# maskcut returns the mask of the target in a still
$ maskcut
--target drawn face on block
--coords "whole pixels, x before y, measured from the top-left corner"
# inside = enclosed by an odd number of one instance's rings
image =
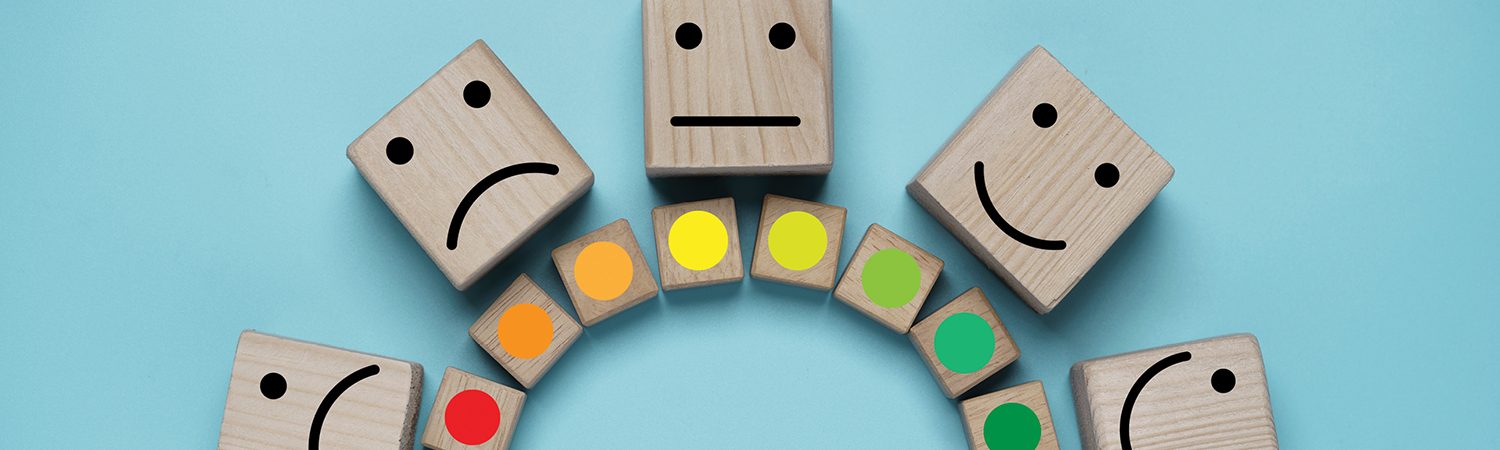
[[[832,169],[830,5],[829,0],[774,0],[747,2],[728,0],[643,0],[646,166],[648,176],[822,174]]]
[[[417,364],[249,331],[241,334],[234,360],[219,443],[219,449],[410,449],[421,397],[422,367]]]
[[[1173,176],[1173,168],[1045,50],[1037,46],[1010,73],[908,186],[908,191],[1036,311],[1047,313],[1064,297]]]
[[[593,185],[593,173],[520,84],[482,41],[476,41],[348,146],[350,160],[458,289],[466,289]]]

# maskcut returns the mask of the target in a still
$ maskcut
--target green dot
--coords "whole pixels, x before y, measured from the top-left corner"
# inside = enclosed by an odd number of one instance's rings
[[[904,250],[889,248],[877,252],[867,259],[861,273],[861,284],[867,297],[877,305],[887,308],[897,308],[905,305],[914,299],[920,287],[921,281],[921,270],[915,259]]]
[[[994,333],[988,322],[976,314],[964,312],[951,315],[939,325],[934,338],[934,348],[936,355],[943,366],[956,373],[972,373],[984,367],[990,360],[993,355],[996,345]]]
[[[1019,403],[1005,403],[992,410],[987,417],[983,426],[983,434],[986,445],[992,450],[1033,450],[1038,447],[1041,437],[1041,428],[1039,419],[1035,412],[1027,406]]]

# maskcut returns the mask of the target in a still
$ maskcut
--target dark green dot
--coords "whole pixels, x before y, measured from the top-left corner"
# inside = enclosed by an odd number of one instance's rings
[[[914,299],[921,285],[921,270],[915,259],[904,250],[889,248],[877,252],[867,259],[861,273],[861,285],[867,297],[877,305],[887,308],[897,308],[905,305]]]
[[[975,314],[966,312],[954,314],[943,320],[936,332],[934,339],[934,350],[940,362],[948,369],[957,373],[972,373],[981,369],[990,361],[996,346],[994,331],[986,320]]]
[[[1040,442],[1041,434],[1041,428],[1039,419],[1035,412],[1027,406],[1019,403],[1005,403],[992,410],[986,418],[983,427],[984,441],[990,450],[1033,450],[1037,448]]]

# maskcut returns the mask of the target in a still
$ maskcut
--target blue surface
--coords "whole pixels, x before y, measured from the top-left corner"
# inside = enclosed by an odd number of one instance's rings
[[[626,217],[650,254],[650,207],[729,194],[736,197],[743,243],[750,243],[763,193],[789,194],[849,208],[841,270],[868,224],[877,221],[948,261],[921,318],[975,284],[984,289],[1023,351],[1021,359],[973,391],[981,393],[1036,379],[1044,380],[1062,448],[1079,446],[1066,370],[1077,360],[1234,332],[1254,332],[1264,351],[1279,438],[1286,448],[1479,448],[1494,445],[1491,430],[1500,420],[1496,275],[1500,270],[1499,114],[1500,8],[1495,2],[1159,3],[994,2],[836,1],[833,16],[837,163],[827,178],[652,180],[644,178],[639,2],[565,0],[435,5],[169,2],[127,3],[5,2],[0,14],[0,433],[11,448],[210,448],[216,443],[237,333],[250,328],[422,362],[427,368],[423,424],[445,365],[517,385],[465,335],[470,323],[520,272],[530,273],[553,297],[566,298],[549,250],[614,219]],[[961,422],[906,340],[820,292],[748,280],[732,285],[670,292],[589,329],[530,394],[512,448],[963,448]],[[905,193],[904,184],[1024,53],[1037,43],[1047,47],[1176,168],[1176,177],[1054,313],[1033,314]],[[455,291],[344,156],[346,144],[477,37],[490,44],[598,174],[594,189],[467,293]]]

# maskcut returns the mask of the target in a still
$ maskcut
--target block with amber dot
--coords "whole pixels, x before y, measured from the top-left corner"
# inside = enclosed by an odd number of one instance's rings
[[[1039,380],[961,401],[964,426],[970,447],[975,450],[1059,450],[1058,444],[1043,386]]]
[[[555,249],[552,253],[552,258],[583,325],[590,326],[657,295],[658,287],[630,225],[625,219],[620,219]]]
[[[906,333],[926,300],[944,265],[943,261],[877,224],[872,224],[867,230],[848,265],[833,295],[842,302],[898,333]]]
[[[948,398],[957,397],[1017,359],[1019,350],[983,293],[978,287],[973,287],[912,327],[908,335],[932,374]]]
[[[447,367],[426,424],[421,442],[424,447],[436,450],[505,450],[511,440],[526,397],[523,392],[452,367]]]
[[[769,194],[764,199],[752,260],[751,277],[826,291],[834,287],[846,213],[845,208]]]
[[[581,334],[582,327],[525,274],[521,274],[481,316],[469,329],[470,336],[478,344],[524,387],[531,389]]]

